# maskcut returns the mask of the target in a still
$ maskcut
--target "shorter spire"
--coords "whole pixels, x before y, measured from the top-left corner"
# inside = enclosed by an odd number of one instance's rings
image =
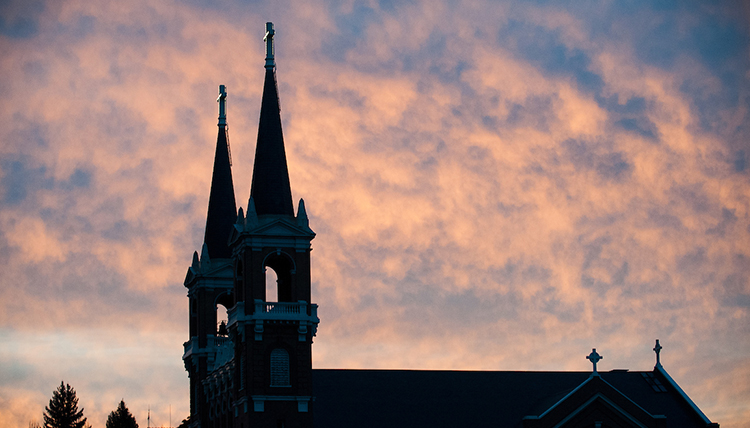
[[[227,93],[225,85],[219,85],[219,108],[219,124],[210,193],[204,240],[208,247],[208,252],[212,258],[231,258],[231,250],[227,245],[227,241],[232,231],[237,215],[231,167],[231,152],[229,144],[226,116],[226,101]]]
[[[275,68],[275,63],[274,54],[275,54],[273,42],[273,37],[275,33],[272,22],[266,22],[266,32],[263,40],[266,42],[266,56],[265,69],[271,69]]]

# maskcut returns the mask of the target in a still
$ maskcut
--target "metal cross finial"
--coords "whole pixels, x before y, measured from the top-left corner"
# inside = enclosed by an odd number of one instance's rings
[[[591,354],[590,354],[585,358],[589,360],[593,363],[593,373],[597,375],[597,364],[603,357],[596,352],[596,348],[593,348]]]
[[[275,62],[274,58],[275,50],[274,52],[273,38],[275,33],[272,22],[266,22],[266,32],[263,40],[266,42],[266,59],[265,68],[267,69],[275,67]]]
[[[227,126],[226,115],[226,102],[227,94],[225,85],[219,85],[219,96],[216,101],[219,102],[219,109],[218,126],[223,127]]]
[[[660,367],[661,366],[660,359],[660,352],[662,348],[662,347],[659,342],[659,339],[656,339],[656,343],[654,348],[653,349],[656,354],[656,367]]]

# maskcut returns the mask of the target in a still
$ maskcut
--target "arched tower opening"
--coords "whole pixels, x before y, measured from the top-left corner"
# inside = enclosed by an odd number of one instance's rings
[[[292,275],[294,272],[294,263],[290,257],[281,251],[267,255],[264,264],[265,271],[266,297],[266,302],[292,302]],[[275,288],[275,293],[272,292]],[[277,300],[270,300],[273,298]]]
[[[234,300],[230,291],[227,291],[217,296],[215,304],[216,314],[216,336],[227,336],[228,332],[227,328],[228,324],[228,311],[234,304]]]
[[[271,268],[266,267],[265,272],[266,294],[266,302],[278,302],[278,276],[275,271]]]

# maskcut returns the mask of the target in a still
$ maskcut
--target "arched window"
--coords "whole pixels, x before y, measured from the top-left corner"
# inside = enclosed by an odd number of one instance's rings
[[[266,271],[265,277],[266,285],[266,302],[278,302],[278,277],[275,270],[270,267],[266,267],[265,271]]]
[[[289,355],[287,351],[280,348],[276,348],[271,352],[270,359],[270,368],[271,382],[270,386],[275,387],[286,387],[290,386],[289,363]]]

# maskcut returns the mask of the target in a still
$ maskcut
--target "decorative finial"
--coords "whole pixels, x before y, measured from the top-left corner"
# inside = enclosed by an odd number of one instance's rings
[[[225,85],[219,85],[219,96],[216,101],[219,102],[219,115],[218,120],[219,118],[218,127],[226,127],[227,123],[226,118],[226,102],[227,94]]]
[[[270,69],[275,68],[274,52],[273,38],[275,33],[272,22],[266,22],[266,32],[263,40],[266,42],[266,59],[265,68]]]
[[[305,207],[304,199],[300,199],[299,201],[296,220],[297,220],[297,224],[304,227],[309,227],[309,222]]]
[[[662,348],[662,347],[659,342],[659,339],[656,339],[656,343],[654,348],[653,349],[656,354],[656,367],[661,367],[660,358],[660,352]]]
[[[590,354],[585,358],[589,360],[593,363],[593,371],[594,375],[598,375],[597,367],[597,363],[604,358],[596,352],[596,348],[593,348],[591,354]]]

